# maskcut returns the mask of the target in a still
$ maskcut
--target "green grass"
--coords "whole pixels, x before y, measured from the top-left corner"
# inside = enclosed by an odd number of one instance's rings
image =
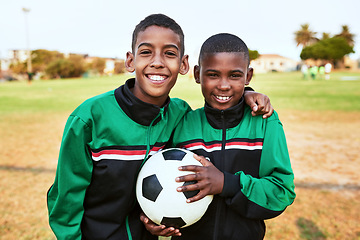
[[[270,98],[273,106],[277,109],[310,110],[315,110],[319,111],[326,110],[331,110],[335,111],[339,110],[346,111],[360,111],[360,77],[360,73],[346,73],[341,72],[337,73],[333,73],[330,80],[303,80],[300,73],[275,73],[258,75],[253,78],[251,85],[257,91],[267,94]],[[345,81],[341,80],[343,76],[355,76],[359,78],[357,81]]]
[[[356,76],[360,78],[360,73],[344,73],[346,72],[333,73],[330,81],[320,80],[303,80],[300,73],[296,72],[294,73],[281,73],[259,74],[255,75],[250,85],[257,91],[265,94],[269,96],[273,106],[277,109],[310,110],[319,110],[317,111],[327,110],[360,111],[360,80],[345,81],[339,80],[344,76]],[[130,75],[118,75],[110,77],[102,77],[78,79],[35,81],[29,86],[24,82],[8,82],[0,84],[0,114],[13,113],[42,113],[71,111],[83,101],[88,98],[98,94],[115,88],[123,83]],[[179,77],[177,84],[172,91],[171,96],[185,99],[194,108],[204,105],[200,90],[200,86],[186,76],[184,77]]]
[[[78,79],[35,81],[30,85],[29,85],[24,82],[9,82],[0,84],[0,114],[19,112],[19,111],[27,113],[42,113],[68,111],[73,109],[83,101],[88,98],[112,89],[123,83],[126,78],[124,74],[111,77],[87,78]]]

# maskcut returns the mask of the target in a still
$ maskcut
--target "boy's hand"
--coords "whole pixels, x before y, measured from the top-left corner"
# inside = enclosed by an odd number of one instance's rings
[[[270,100],[268,96],[263,94],[252,91],[244,91],[244,96],[246,104],[250,106],[252,110],[251,114],[254,116],[259,115],[263,115],[263,118],[267,118],[271,116],[274,110],[270,102]]]
[[[202,156],[197,156],[199,155],[194,154],[195,159],[197,159],[203,166],[190,165],[186,166],[179,167],[179,170],[184,171],[191,171],[195,173],[183,176],[177,177],[176,180],[178,182],[197,181],[197,183],[176,188],[178,192],[193,191],[198,190],[201,191],[195,196],[191,198],[187,199],[187,202],[192,202],[197,201],[203,198],[207,195],[213,195],[221,193],[223,188],[224,180],[224,174],[219,170],[209,161]]]
[[[153,222],[143,213],[140,214],[140,219],[143,223],[145,226],[145,227],[152,235],[169,237],[172,236],[181,236],[180,230],[173,227],[168,227],[168,228],[164,225],[158,225]]]

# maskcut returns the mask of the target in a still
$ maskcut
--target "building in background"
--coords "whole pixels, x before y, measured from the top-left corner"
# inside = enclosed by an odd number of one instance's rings
[[[28,57],[28,53],[27,50],[10,50],[9,49],[7,58],[12,62],[23,62],[27,61]]]
[[[9,50],[6,56],[2,58],[0,58],[0,79],[4,80],[14,80],[16,79],[13,75],[10,69],[10,65],[12,64],[16,64],[20,62],[24,62],[27,61],[28,57],[28,53],[27,50]]]
[[[297,69],[299,62],[296,61],[292,59],[288,58],[275,54],[262,54],[256,59],[251,61],[250,65],[254,68],[254,73],[278,72],[284,72],[293,71],[297,70]]]
[[[350,58],[349,56],[345,56],[344,59],[344,67],[345,69],[354,70],[358,70],[360,66],[359,67],[359,63],[360,59],[356,60]]]

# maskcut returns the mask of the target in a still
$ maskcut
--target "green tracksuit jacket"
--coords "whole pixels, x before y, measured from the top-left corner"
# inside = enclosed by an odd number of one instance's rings
[[[62,140],[55,180],[47,195],[49,222],[52,229],[58,239],[102,239],[112,239],[121,240],[128,239],[127,227],[129,228],[133,239],[156,239],[147,232],[139,219],[140,208],[135,204],[135,182],[140,167],[144,159],[163,149],[169,139],[174,128],[190,108],[187,103],[179,99],[168,99],[167,103],[161,108],[154,105],[142,102],[133,95],[130,90],[134,85],[134,79],[130,79],[121,87],[90,99],[81,104],[70,116],[66,124]]]
[[[182,237],[172,239],[211,239],[242,240],[263,239],[265,232],[264,220],[280,215],[295,199],[294,184],[294,177],[290,162],[286,141],[282,125],[276,112],[270,117],[264,120],[261,116],[252,117],[250,108],[244,104],[243,98],[239,104],[231,108],[224,110],[213,109],[207,103],[204,107],[188,113],[183,119],[176,129],[173,138],[174,146],[187,149],[206,157],[220,170],[225,173],[223,193],[215,196],[206,213],[198,222],[186,228],[181,229]]]

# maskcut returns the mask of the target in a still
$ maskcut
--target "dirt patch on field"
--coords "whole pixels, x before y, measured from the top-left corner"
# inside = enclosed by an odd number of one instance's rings
[[[300,186],[310,186],[312,185],[325,188],[356,189],[360,190],[360,113],[319,112],[283,112],[280,113],[281,122],[283,122],[286,135],[293,168],[295,173],[296,181]]]
[[[360,113],[336,112],[316,112],[280,111],[279,115],[284,127],[295,177],[297,198],[294,203],[279,217],[267,221],[267,232],[266,239],[337,239],[341,240],[348,239],[360,239],[360,182]]]

